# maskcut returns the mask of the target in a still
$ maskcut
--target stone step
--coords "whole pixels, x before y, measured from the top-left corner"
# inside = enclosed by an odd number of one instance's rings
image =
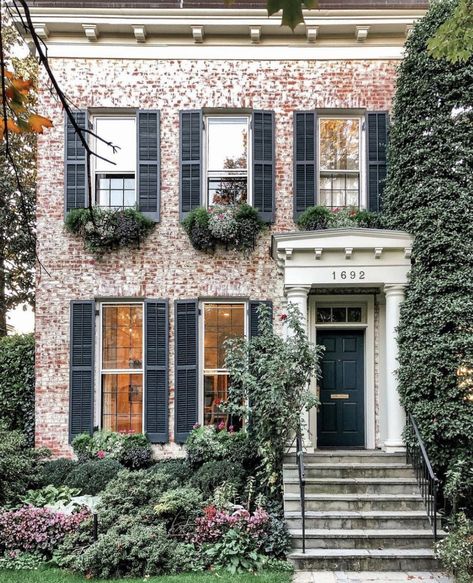
[[[414,478],[414,472],[411,466],[401,463],[385,464],[379,463],[375,464],[359,463],[311,463],[304,463],[305,475],[306,479],[315,478],[350,478],[363,477],[367,478],[371,477],[378,478],[392,478],[399,477]],[[284,480],[298,477],[298,468],[296,464],[285,464],[283,471]]]
[[[430,529],[430,523],[427,517],[425,510],[417,511],[309,511],[305,513],[305,523],[307,529],[388,529],[392,530],[399,529]],[[285,518],[289,529],[301,529],[301,511],[285,512]]]
[[[418,549],[433,548],[433,535],[432,530],[411,530],[401,529],[393,530],[371,529],[354,529],[350,530],[342,529],[305,529],[306,549],[382,549],[386,548],[395,549]],[[302,549],[302,529],[291,529],[290,533],[293,549]]]
[[[325,493],[318,494],[306,493],[305,507],[307,511],[406,511],[410,510],[425,511],[425,505],[418,491],[417,493],[400,495],[394,494],[347,494]],[[299,491],[295,492],[284,494],[284,502],[285,512],[300,512],[300,500]]]
[[[366,494],[414,494],[418,493],[418,488],[417,481],[413,478],[307,478],[305,488],[306,494],[326,493],[335,494],[351,493]],[[284,489],[285,493],[299,493],[300,486],[297,477],[284,479]]]
[[[331,549],[307,549],[304,555],[300,550],[290,553],[289,558],[297,570],[309,571],[313,570],[322,571],[326,570],[332,571],[439,571],[439,565],[431,548],[421,549],[337,549]]]
[[[324,451],[318,450],[310,453],[304,452],[304,463],[365,463],[369,464],[376,463],[388,464],[395,463],[406,463],[406,455],[402,453],[386,453],[379,450],[330,450]],[[284,457],[284,463],[292,464],[296,464],[296,457],[295,452],[291,452]]]

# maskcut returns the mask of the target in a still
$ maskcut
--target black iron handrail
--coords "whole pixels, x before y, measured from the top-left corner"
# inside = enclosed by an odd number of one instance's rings
[[[432,468],[425,446],[414,418],[410,413],[406,429],[406,459],[408,464],[412,464],[426,507],[430,523],[433,529],[434,540],[437,541],[437,511],[439,488],[439,481]]]
[[[299,486],[300,494],[301,516],[302,538],[302,551],[304,555],[306,550],[305,527],[305,471],[304,460],[303,441],[301,428],[299,426],[296,437],[296,457],[298,469]]]

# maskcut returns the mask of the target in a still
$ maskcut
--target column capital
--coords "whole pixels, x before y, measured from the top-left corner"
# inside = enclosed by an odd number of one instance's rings
[[[284,290],[287,297],[296,296],[308,296],[309,292],[310,292],[311,286],[309,285],[303,285],[299,286],[285,286]]]
[[[385,284],[384,287],[384,292],[386,296],[399,296],[404,297],[405,293],[406,284]]]

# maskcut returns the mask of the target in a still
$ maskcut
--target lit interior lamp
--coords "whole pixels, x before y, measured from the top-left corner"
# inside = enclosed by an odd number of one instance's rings
[[[464,400],[473,401],[473,368],[465,365],[461,365],[457,370],[458,384],[459,388],[463,389],[465,392]]]

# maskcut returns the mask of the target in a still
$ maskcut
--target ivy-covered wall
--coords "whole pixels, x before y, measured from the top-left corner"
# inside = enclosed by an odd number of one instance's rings
[[[462,454],[470,458],[473,447],[473,142],[473,59],[465,63],[454,64],[432,58],[426,48],[426,43],[436,29],[450,13],[455,3],[448,1],[433,3],[426,18],[418,23],[408,40],[405,58],[400,67],[393,109],[393,123],[390,136],[389,171],[384,197],[386,219],[391,227],[406,230],[415,236],[410,283],[402,310],[399,332],[400,352],[400,391],[406,410],[414,414],[437,469],[441,474]]]

